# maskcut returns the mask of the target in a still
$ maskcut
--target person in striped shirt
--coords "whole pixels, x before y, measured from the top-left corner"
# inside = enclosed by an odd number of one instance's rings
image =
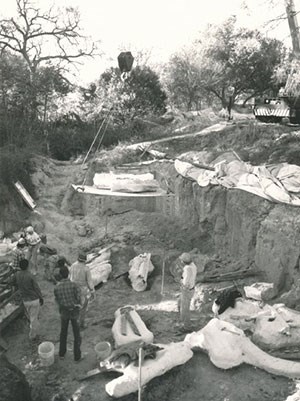
[[[11,265],[12,267],[15,271],[20,270],[20,265],[19,265],[21,260],[26,259],[25,249],[26,245],[26,243],[25,239],[21,237],[17,242],[16,246],[13,248],[12,253],[12,260]]]

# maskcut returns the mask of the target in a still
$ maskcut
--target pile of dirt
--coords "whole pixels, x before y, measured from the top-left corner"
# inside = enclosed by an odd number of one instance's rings
[[[215,154],[216,156],[227,151],[234,150],[243,161],[256,165],[267,163],[276,163],[285,162],[300,165],[299,155],[300,143],[299,136],[294,134],[298,129],[298,127],[290,127],[282,125],[260,123],[255,120],[239,120],[232,123],[223,122],[223,129],[210,132],[202,136],[201,131],[204,127],[193,128],[191,135],[184,135],[180,138],[167,140],[162,143],[156,143],[150,148],[166,153],[172,157],[177,157],[181,154],[191,150],[198,151],[208,151]]]

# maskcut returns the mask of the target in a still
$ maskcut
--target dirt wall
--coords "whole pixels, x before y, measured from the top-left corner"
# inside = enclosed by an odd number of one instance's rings
[[[0,204],[0,230],[4,232],[7,235],[11,234],[12,232],[17,231],[26,224],[26,220],[30,214],[30,210],[25,204],[20,197],[20,196],[15,189],[11,189],[11,198],[8,202],[4,204]]]
[[[279,290],[288,289],[293,281],[299,277],[300,229],[300,208],[272,203],[257,196],[241,190],[233,189],[229,190],[220,186],[213,186],[202,188],[197,184],[178,176],[175,179],[175,200],[176,204],[174,217],[193,227],[198,226],[199,243],[192,245],[198,247],[202,252],[221,256],[227,259],[240,260],[245,267],[254,262],[258,269],[264,273],[264,279],[275,283]]]

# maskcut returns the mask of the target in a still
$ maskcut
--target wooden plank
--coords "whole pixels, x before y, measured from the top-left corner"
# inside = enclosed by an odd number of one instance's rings
[[[15,319],[22,313],[24,312],[24,306],[22,305],[18,305],[17,308],[12,311],[12,313],[5,317],[0,323],[0,333],[6,327]]]
[[[1,285],[3,283],[7,283],[10,279],[11,275],[12,277],[14,273],[15,272],[10,269],[8,269],[8,270],[1,274],[0,277],[0,281]]]
[[[97,187],[82,185],[76,185],[72,184],[73,189],[77,192],[86,194],[90,194],[104,196],[126,197],[137,197],[141,198],[146,197],[151,197],[166,196],[167,194],[165,190],[159,189],[157,191],[153,192],[141,192],[137,193],[129,192],[120,192],[95,188]]]
[[[3,292],[1,289],[0,298],[0,302],[1,302],[7,298],[11,296],[12,292],[12,289],[10,288],[5,289]]]
[[[8,303],[17,296],[19,295],[19,291],[14,291],[16,292],[12,292],[14,293],[10,295],[9,298],[8,298],[0,304],[0,309],[1,309]]]
[[[196,283],[213,282],[230,281],[241,278],[255,276],[260,275],[263,273],[255,270],[247,270],[245,271],[240,271],[230,272],[223,274],[209,276],[205,276],[196,281],[198,282]]]
[[[37,205],[28,192],[24,187],[20,181],[18,181],[14,183],[14,184],[16,188],[21,195],[24,200],[29,207],[33,210],[35,209]]]

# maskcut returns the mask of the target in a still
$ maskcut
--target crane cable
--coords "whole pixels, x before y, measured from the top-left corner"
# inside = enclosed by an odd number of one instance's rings
[[[113,105],[112,105],[108,112],[106,117],[105,117],[101,123],[101,124],[98,130],[90,147],[82,163],[82,167],[84,165],[96,141],[103,126],[106,120],[110,114],[111,111],[113,107]]]
[[[110,115],[108,115],[106,119],[106,123],[103,133],[101,137],[98,145],[96,150],[96,154],[98,152],[104,138],[104,136],[106,132],[109,122]]]
[[[103,133],[100,139],[99,144],[97,148],[97,152],[104,138],[104,136],[106,132],[109,120],[110,115],[114,105],[112,105],[109,110],[106,116],[101,123],[99,128],[96,134],[88,151],[82,163],[81,168],[83,168],[83,166],[85,163],[93,147],[106,121],[106,125]],[[85,185],[87,174],[87,170],[82,184],[83,185]]]
[[[81,166],[82,168],[86,161],[101,131],[101,130],[105,123],[106,123],[103,134],[102,135],[95,153],[97,153],[100,147],[107,129],[110,116],[112,110],[114,106],[114,104],[112,104],[106,116],[101,123],[101,124],[87,153],[83,161]],[[129,74],[129,72],[124,72],[124,70],[121,74],[121,81],[123,82],[128,78]],[[86,181],[87,173],[86,171],[82,185],[84,185]]]

